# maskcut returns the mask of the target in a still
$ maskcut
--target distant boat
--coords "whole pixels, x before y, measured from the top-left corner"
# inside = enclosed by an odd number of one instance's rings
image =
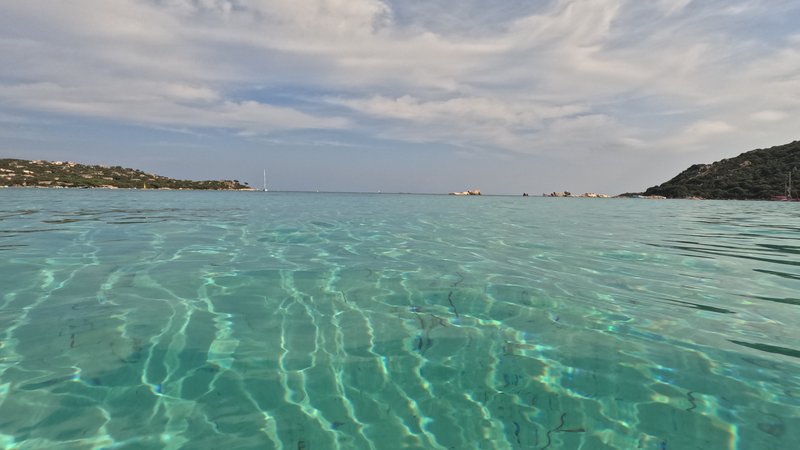
[[[788,174],[787,179],[785,186],[785,195],[779,196],[774,196],[773,200],[779,201],[796,202],[800,202],[800,198],[793,198],[792,195],[793,188],[792,185],[792,172],[794,171],[794,167]]]
[[[264,169],[263,177],[263,192],[268,192],[266,178],[266,169]]]

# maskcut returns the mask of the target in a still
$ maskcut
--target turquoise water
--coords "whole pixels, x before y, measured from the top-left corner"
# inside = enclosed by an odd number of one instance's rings
[[[394,449],[796,449],[800,440],[800,204],[757,202],[714,202],[331,194],[0,189],[0,447],[7,449],[181,448],[202,449]]]

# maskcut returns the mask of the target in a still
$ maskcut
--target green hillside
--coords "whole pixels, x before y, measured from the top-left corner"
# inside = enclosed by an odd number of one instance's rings
[[[107,188],[172,189],[233,190],[250,188],[237,180],[207,181],[199,181],[179,180],[143,172],[139,170],[114,166],[84,165],[71,162],[53,162],[38,160],[33,161],[17,159],[0,159],[0,186],[17,187],[43,187],[88,188],[103,187]]]
[[[797,198],[800,185],[800,140],[788,144],[771,148],[753,150],[729,159],[724,159],[711,164],[695,164],[665,183],[647,189],[644,195],[661,195],[670,198],[702,197],[708,199],[772,199],[773,197],[785,195],[788,177],[791,171],[793,182],[792,197]]]

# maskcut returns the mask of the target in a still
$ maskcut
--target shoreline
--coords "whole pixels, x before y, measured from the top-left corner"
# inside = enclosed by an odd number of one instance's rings
[[[238,189],[234,188],[226,189],[214,189],[210,188],[206,189],[188,188],[137,188],[106,186],[11,186],[1,185],[0,189],[28,189],[51,190],[116,190],[139,191],[236,191],[259,192],[262,190],[251,188],[246,188]]]
[[[148,189],[105,186],[90,187],[60,186],[12,186],[0,185],[0,189],[41,190],[92,190],[125,191],[183,191],[206,192],[264,192],[260,189],[251,188],[233,189],[205,189],[183,188],[146,188]],[[784,203],[800,203],[800,199],[781,200],[777,199],[715,199],[692,197],[694,198],[668,198],[660,196],[632,196],[620,195],[616,196],[594,197],[581,195],[561,196],[539,195],[541,196],[523,196],[527,198],[558,199],[608,199],[655,200],[713,201],[750,201]],[[447,196],[454,197],[449,193],[425,193],[403,192],[362,192],[340,191],[282,191],[274,190],[269,193],[325,194],[387,195]],[[483,194],[479,196],[469,196],[472,197],[524,197],[517,194]]]

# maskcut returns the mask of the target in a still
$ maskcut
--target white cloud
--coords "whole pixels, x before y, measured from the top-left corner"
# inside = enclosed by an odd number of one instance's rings
[[[690,136],[703,136],[727,133],[733,131],[734,127],[727,123],[722,121],[706,120],[701,120],[690,125],[686,130],[686,134]]]
[[[684,10],[693,0],[658,0],[658,4],[661,9],[669,16],[670,15],[676,14]]]
[[[398,98],[375,96],[368,98],[329,98],[330,103],[346,106],[367,117],[402,121],[390,135],[394,138],[400,138],[404,135],[411,136],[417,141],[442,140],[452,144],[506,149],[517,152],[536,152],[532,147],[534,134],[548,127],[558,128],[561,119],[585,113],[587,108],[581,105],[554,106],[523,100],[506,100],[482,97],[458,97],[441,100],[426,101],[406,95]]]
[[[470,122],[477,121],[510,127],[528,128],[540,126],[543,120],[583,113],[587,108],[578,105],[554,106],[538,105],[532,102],[519,101],[507,102],[496,99],[481,97],[458,97],[445,100],[425,101],[408,95],[396,98],[376,96],[366,99],[350,99],[332,98],[331,102],[344,105],[366,114],[379,117],[401,119],[415,122],[448,121],[466,121]]]
[[[251,101],[218,100],[216,93],[207,89],[172,84],[156,85],[142,84],[134,86],[128,83],[98,87],[65,87],[52,83],[36,83],[14,86],[0,86],[0,99],[14,106],[44,111],[118,120],[139,124],[240,129],[255,133],[292,129],[327,128],[345,128],[349,122],[344,118],[315,116],[292,109]]]
[[[622,4],[622,0],[560,0],[548,11],[522,18],[513,23],[510,30],[514,40],[522,46],[544,48],[553,50],[553,43],[565,43],[572,47],[579,46],[591,46],[599,44],[608,38],[612,24]]]
[[[398,17],[391,2],[375,0],[80,0],[67,2],[33,0],[5,5],[0,22],[0,99],[15,108],[101,118],[162,127],[224,127],[248,135],[274,131],[312,128],[341,129],[404,141],[433,142],[516,152],[562,151],[569,146],[669,151],[684,145],[700,151],[738,137],[780,140],[800,127],[800,57],[796,31],[770,29],[772,38],[749,32],[774,22],[776,12],[789,18],[798,16],[798,6],[791,0],[731,2],[720,1],[660,0],[651,3],[628,0],[556,0],[522,10],[524,14],[493,15],[491,26],[485,26],[488,5],[478,2],[445,3],[403,10],[419,14],[459,7],[458,18]],[[737,18],[725,7],[747,7]]]
[[[788,114],[782,111],[770,110],[762,110],[764,111],[759,111],[751,115],[752,120],[759,122],[777,122],[786,119],[788,116]]]

